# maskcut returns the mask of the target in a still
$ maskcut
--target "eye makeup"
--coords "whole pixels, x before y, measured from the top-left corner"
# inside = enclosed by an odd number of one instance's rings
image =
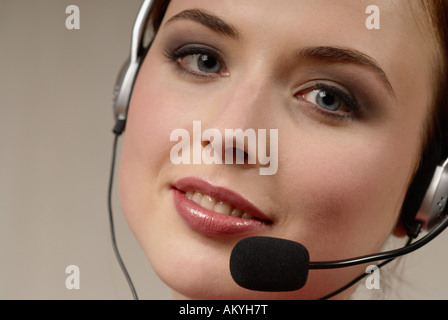
[[[318,115],[334,121],[367,119],[366,117],[374,114],[370,108],[378,103],[378,99],[368,92],[372,77],[365,73],[359,72],[359,67],[343,65],[339,63],[320,63],[306,59],[299,64],[291,65],[286,76],[299,79],[300,89],[292,92],[293,97]],[[231,71],[228,62],[235,58],[236,53],[228,48],[225,40],[202,29],[186,34],[185,30],[174,33],[169,32],[163,40],[162,51],[163,55],[179,75],[200,82],[215,81],[231,75]],[[244,62],[239,61],[237,64],[234,60],[233,66]],[[230,56],[225,55],[231,52]],[[332,102],[332,106],[327,104]]]
[[[217,50],[205,45],[197,44],[186,44],[177,49],[165,49],[164,54],[168,61],[174,64],[178,71],[182,72],[199,79],[203,78],[204,80],[223,76],[228,76],[229,74],[221,54]]]
[[[328,115],[336,117],[339,119],[350,119],[352,120],[360,116],[361,110],[357,99],[345,91],[335,86],[322,83],[317,83],[311,88],[303,90],[295,96],[309,103],[313,104],[319,111]]]

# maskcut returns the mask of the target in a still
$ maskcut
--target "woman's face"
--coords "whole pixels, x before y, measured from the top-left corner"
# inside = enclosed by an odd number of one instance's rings
[[[291,239],[302,243],[309,251],[311,261],[334,260],[364,255],[378,251],[397,224],[402,203],[419,158],[425,120],[431,100],[431,49],[421,32],[408,2],[376,1],[380,12],[380,29],[368,29],[365,22],[372,13],[366,13],[367,3],[359,1],[295,0],[270,1],[172,0],[159,31],[138,75],[129,110],[120,174],[120,197],[127,221],[157,273],[180,296],[203,299],[271,299],[315,299],[334,291],[365,271],[365,266],[328,270],[311,270],[305,287],[298,291],[278,293],[257,292],[241,288],[230,278],[229,263],[230,252],[238,241],[248,236],[259,235]],[[172,149],[180,140],[170,141],[170,134],[177,129],[184,129],[190,133],[191,160],[193,158],[193,121],[200,121],[202,130],[218,129],[224,146],[226,129],[278,130],[278,141],[267,138],[268,153],[278,147],[278,169],[271,175],[261,175],[259,169],[266,166],[258,161],[254,164],[174,164],[170,155]],[[214,152],[221,157],[230,150],[223,148]],[[251,151],[246,143],[244,150],[248,156]],[[201,146],[211,145],[205,138]],[[232,211],[236,217],[226,216]]]

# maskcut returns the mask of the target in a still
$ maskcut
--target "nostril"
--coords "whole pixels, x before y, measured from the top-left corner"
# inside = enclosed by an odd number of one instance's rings
[[[243,150],[239,149],[235,149],[236,160],[237,162],[235,163],[239,163],[240,160],[243,163],[248,163],[248,153]]]
[[[225,149],[225,159],[226,159],[225,163],[228,164],[228,163],[233,164],[248,164],[249,162],[249,156],[247,152],[246,151],[239,148],[229,148]]]

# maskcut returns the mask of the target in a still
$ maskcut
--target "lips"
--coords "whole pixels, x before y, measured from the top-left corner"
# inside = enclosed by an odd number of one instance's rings
[[[245,235],[262,231],[272,223],[267,216],[249,201],[240,195],[232,191],[222,187],[216,187],[201,179],[191,177],[178,180],[174,185],[172,189],[174,202],[178,213],[191,228],[197,231],[208,235],[223,236],[232,236]]]

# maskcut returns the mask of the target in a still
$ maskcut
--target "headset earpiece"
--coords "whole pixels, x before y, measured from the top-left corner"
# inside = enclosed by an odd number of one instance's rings
[[[129,57],[122,67],[119,74],[114,88],[113,105],[113,109],[116,122],[113,132],[119,135],[124,131],[130,99],[136,78],[140,67],[149,48],[143,48],[144,37],[149,21],[150,13],[153,0],[145,0],[139,12],[135,22],[132,34],[131,52]]]
[[[115,85],[113,102],[114,116],[116,121],[116,125],[114,129],[114,133],[121,134],[124,130],[126,120],[127,116],[127,112],[137,72],[139,68],[138,64],[134,63],[130,63],[130,58],[124,64],[121,69]]]
[[[448,158],[442,166],[437,166],[434,174],[419,210],[415,219],[421,222],[423,230],[430,232],[448,218],[448,210],[446,210],[448,195]]]

